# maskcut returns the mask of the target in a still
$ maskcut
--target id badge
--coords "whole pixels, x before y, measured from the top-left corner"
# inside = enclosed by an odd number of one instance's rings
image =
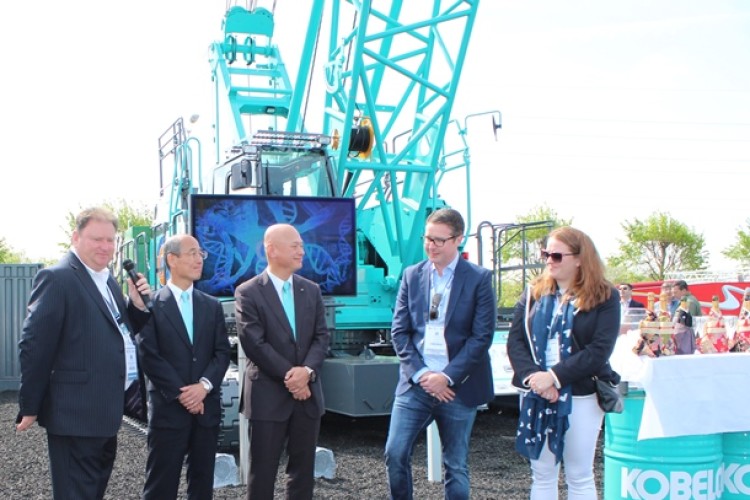
[[[559,363],[560,359],[560,351],[559,340],[556,336],[547,340],[547,344],[545,354],[546,364],[548,369]]]
[[[447,348],[444,336],[444,330],[443,325],[427,324],[425,330],[424,353],[426,355],[439,356],[447,356]]]
[[[125,348],[126,368],[126,377],[125,388],[129,387],[132,382],[136,380],[138,376],[137,367],[137,361],[136,348],[132,341],[129,330],[125,324],[119,324]]]

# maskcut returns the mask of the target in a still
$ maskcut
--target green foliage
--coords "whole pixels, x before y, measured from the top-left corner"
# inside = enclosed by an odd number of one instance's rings
[[[739,263],[743,267],[750,267],[750,219],[747,219],[746,223],[748,230],[748,232],[739,227],[737,234],[735,243],[721,252],[723,255]]]
[[[4,237],[0,237],[0,263],[15,264],[24,262],[26,258],[23,252],[17,251],[12,248],[6,241]]]
[[[707,263],[707,253],[704,249],[705,241],[702,235],[695,232],[666,213],[655,212],[644,220],[635,219],[621,224],[625,234],[625,240],[618,240],[620,253],[607,261],[612,268],[622,267],[628,269],[636,276],[646,275],[649,280],[663,280],[666,274],[671,272],[704,270]]]
[[[621,265],[615,265],[613,262],[613,258],[606,259],[606,269],[605,276],[612,284],[627,283],[637,283],[643,281],[648,281],[649,277],[645,274],[638,272],[636,269]]]
[[[540,252],[544,245],[548,234],[554,228],[571,224],[572,219],[560,219],[556,211],[545,205],[533,208],[528,214],[517,216],[517,222],[498,232],[498,257],[495,272],[500,273],[501,289],[498,295],[498,307],[512,307],[516,302],[526,284],[541,273],[544,268],[544,264],[540,259]]]
[[[121,198],[114,202],[104,201],[99,205],[110,210],[117,216],[118,222],[118,231],[122,231],[131,226],[151,226],[153,219],[153,215],[151,209],[144,205],[138,206],[132,206],[125,200]],[[59,247],[65,250],[69,249],[70,240],[75,229],[75,220],[78,213],[88,207],[80,206],[76,212],[68,212],[65,217],[65,223],[62,228],[66,235],[68,241],[58,243]]]

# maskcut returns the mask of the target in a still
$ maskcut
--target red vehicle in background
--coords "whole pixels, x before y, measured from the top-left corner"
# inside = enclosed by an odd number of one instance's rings
[[[684,280],[688,285],[688,290],[700,302],[704,314],[707,314],[711,306],[713,296],[718,296],[720,309],[725,316],[738,316],[746,290],[750,288],[750,271],[746,272],[727,273],[691,272],[671,274],[663,281],[633,283],[633,297],[642,302],[647,302],[643,298],[647,297],[649,292],[654,292],[654,302],[658,303],[663,282],[674,282],[678,280]]]

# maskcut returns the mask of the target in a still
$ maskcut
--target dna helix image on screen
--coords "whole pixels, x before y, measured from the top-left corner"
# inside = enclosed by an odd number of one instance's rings
[[[305,257],[299,274],[318,283],[324,296],[356,296],[356,232],[354,199],[343,198],[260,196],[241,196],[234,195],[193,195],[191,210],[191,232],[208,254],[204,264],[202,279],[195,284],[199,289],[216,297],[232,297],[237,286],[263,271],[267,265],[263,247],[263,235],[268,226],[278,223],[289,223],[298,230],[304,242]]]

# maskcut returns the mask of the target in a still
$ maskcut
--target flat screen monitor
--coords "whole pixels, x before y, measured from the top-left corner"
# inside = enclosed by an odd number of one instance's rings
[[[267,266],[262,237],[268,227],[277,223],[289,223],[298,230],[304,242],[305,255],[302,269],[296,272],[320,285],[323,296],[356,296],[356,232],[354,199],[346,198],[225,195],[192,195],[190,211],[191,233],[208,253],[201,279],[194,284],[199,289],[218,298],[233,298],[236,287],[262,272]]]

